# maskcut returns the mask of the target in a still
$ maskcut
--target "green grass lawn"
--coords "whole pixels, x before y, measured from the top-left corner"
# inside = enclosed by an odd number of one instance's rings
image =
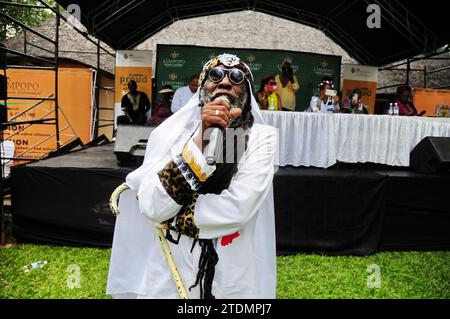
[[[383,298],[450,298],[450,252],[409,252],[407,253],[382,253],[368,257],[329,257],[314,255],[301,255],[278,258],[278,298],[360,298],[364,299]],[[60,247],[35,245],[20,245],[0,250],[0,298],[108,298],[105,293],[110,250],[106,249]],[[377,265],[380,270],[380,288],[368,288],[368,279],[375,275],[367,270],[370,265]],[[74,274],[68,271],[69,265],[78,265],[80,272],[80,288],[67,288]],[[24,272],[23,266],[38,261],[49,261],[43,268]],[[370,278],[369,283],[373,282]]]

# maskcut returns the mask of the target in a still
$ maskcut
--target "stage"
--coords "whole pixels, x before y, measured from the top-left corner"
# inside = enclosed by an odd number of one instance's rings
[[[414,173],[405,168],[392,168],[385,166],[339,164],[327,169],[283,167],[278,169],[274,179],[275,210],[278,254],[292,254],[302,252],[312,252],[333,255],[368,255],[380,251],[419,250],[450,250],[450,206],[448,200],[448,186],[450,182],[450,175],[427,175]],[[63,245],[111,247],[115,218],[109,211],[108,202],[112,191],[124,181],[125,177],[132,169],[118,166],[113,150],[114,144],[94,147],[12,169],[12,206],[14,235],[19,242],[34,242]]]

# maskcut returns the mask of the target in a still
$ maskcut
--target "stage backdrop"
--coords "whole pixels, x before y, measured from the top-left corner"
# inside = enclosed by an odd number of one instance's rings
[[[60,67],[59,72],[59,126],[61,145],[63,146],[78,137],[86,144],[90,141],[90,135],[92,112],[92,68],[72,68]],[[12,119],[32,106],[39,102],[38,98],[47,98],[54,93],[54,87],[55,75],[54,71],[40,70],[11,69],[7,71],[8,83],[8,96],[36,98],[36,100],[8,100],[8,118]],[[44,157],[50,152],[56,149],[55,125],[35,125],[20,125],[10,126],[5,132],[5,139],[13,141],[15,145],[15,157],[38,159]],[[21,121],[36,120],[44,118],[50,119],[55,117],[53,101],[46,101],[15,119],[15,121]]]
[[[148,50],[134,51],[116,51],[115,89],[115,128],[117,123],[117,116],[125,114],[121,110],[121,100],[123,96],[128,93],[128,82],[131,80],[135,80],[139,91],[146,93],[149,99],[152,100],[152,51]]]
[[[378,68],[376,67],[357,65],[348,65],[343,65],[343,99],[348,99],[353,90],[358,89],[362,90],[362,103],[368,106],[369,110],[369,113],[374,114],[377,89],[378,75]]]
[[[432,116],[444,117],[450,117],[450,113],[448,110],[448,106],[450,106],[450,90],[425,89],[421,88],[415,88],[414,91],[414,103],[419,113],[426,110],[425,116],[434,117]]]
[[[267,75],[275,75],[281,73],[281,66],[284,60],[288,59],[292,60],[292,64],[300,85],[300,89],[297,93],[297,111],[304,111],[309,105],[312,95],[318,93],[318,84],[323,76],[329,76],[333,78],[339,89],[340,82],[341,62],[341,56],[333,56],[299,52],[249,49],[235,49],[191,46],[175,45],[157,45],[157,51],[156,74],[156,91],[158,91],[165,85],[171,85],[175,90],[187,84],[191,75],[200,73],[204,64],[213,57],[225,53],[237,54],[252,70],[255,80],[255,90],[259,91],[261,79]]]

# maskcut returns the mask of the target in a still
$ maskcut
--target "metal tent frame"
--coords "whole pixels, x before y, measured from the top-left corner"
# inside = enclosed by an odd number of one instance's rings
[[[59,121],[58,87],[59,83],[58,78],[59,57],[60,53],[59,42],[59,35],[61,20],[68,22],[68,19],[62,15],[57,4],[55,9],[42,0],[38,0],[42,5],[33,5],[11,2],[0,1],[0,5],[49,10],[55,15],[55,33],[54,40],[48,37],[10,16],[0,11],[0,17],[1,17],[20,26],[23,30],[24,34],[24,47],[23,52],[7,48],[1,47],[0,49],[10,55],[16,56],[20,56],[29,60],[50,65],[51,66],[17,65],[6,65],[6,69],[50,70],[55,72],[55,77],[54,94],[46,98],[31,98],[20,96],[8,96],[8,100],[14,99],[19,100],[35,100],[39,101],[36,105],[40,104],[44,101],[54,101],[54,117],[50,119],[43,119],[27,121],[17,121],[5,123],[0,123],[3,128],[15,125],[54,125],[56,140],[55,151],[61,148]],[[100,67],[102,50],[104,53],[115,57],[115,54],[111,52],[100,44],[100,40],[95,41],[85,32],[72,25],[72,28],[97,47],[96,53],[97,61],[96,70],[98,75],[100,74]],[[99,91],[103,89],[100,85],[100,77],[96,76],[95,91],[95,99],[94,138],[97,137],[99,125]],[[53,45],[54,51],[46,49],[27,40],[27,32],[29,32]],[[27,46],[31,46],[53,55],[49,58],[28,54]],[[14,158],[14,160],[23,160],[28,161],[31,159],[23,158]],[[7,105],[7,101],[5,101],[5,108]]]
[[[445,13],[436,10],[430,11],[434,5],[430,2],[427,7],[402,0],[345,0],[329,5],[319,4],[315,2],[301,2],[293,0],[221,0],[217,1],[199,0],[168,0],[164,1],[136,0],[107,0],[86,2],[77,0],[57,0],[64,8],[73,3],[79,5],[82,13],[81,20],[91,34],[102,40],[115,49],[132,49],[146,39],[173,23],[179,20],[209,15],[247,10],[260,12],[313,27],[322,31],[360,63],[379,67],[417,55],[437,50],[450,40],[450,36],[442,18]],[[370,30],[366,27],[367,7],[370,3],[381,7],[383,26],[382,30]],[[398,43],[391,43],[383,49],[374,44],[373,40],[380,35],[391,40],[395,38]],[[424,20],[424,15],[434,11],[435,19]],[[385,43],[378,41],[380,45]]]
[[[423,73],[423,78],[424,88],[429,88],[428,83],[428,77],[432,74],[434,74],[450,70],[450,66],[445,67],[431,70],[427,69],[426,65],[423,69],[417,69],[411,68],[411,64],[415,62],[422,61],[434,61],[432,60],[450,61],[450,57],[438,57],[450,53],[450,48],[446,47],[441,50],[425,55],[421,57],[413,58],[409,58],[404,62],[399,63],[379,69],[379,71],[397,71],[406,73],[406,81],[403,83],[396,84],[377,88],[377,91],[379,91],[391,88],[397,87],[401,85],[410,85],[411,72],[419,72]],[[447,84],[432,88],[436,89],[443,89],[450,88],[450,79],[447,79]],[[406,64],[406,68],[400,68],[398,67],[405,66]]]
[[[24,39],[24,47],[23,52],[0,46],[0,51],[7,56],[18,56],[34,62],[42,63],[49,66],[21,65],[7,65],[3,72],[6,77],[6,69],[48,70],[55,72],[54,93],[47,97],[43,98],[32,98],[21,96],[8,96],[4,103],[3,107],[7,108],[8,100],[35,100],[37,102],[25,111],[29,111],[46,101],[52,101],[54,104],[53,112],[55,117],[49,118],[42,118],[37,120],[15,121],[16,115],[11,121],[4,123],[0,123],[0,142],[4,141],[3,130],[9,126],[23,125],[27,127],[34,125],[54,125],[55,131],[51,138],[56,137],[55,151],[59,151],[61,147],[59,120],[62,111],[59,106],[58,88],[59,84],[58,71],[60,63],[59,57],[60,55],[59,41],[61,20],[68,22],[67,18],[62,15],[59,9],[59,4],[54,8],[42,0],[39,0],[40,5],[34,5],[12,2],[0,1],[0,5],[47,10],[53,12],[55,20],[54,39],[50,38],[3,12],[0,12],[0,17],[21,27],[23,31]],[[26,158],[21,156],[10,158],[4,157],[2,153],[0,158],[1,162],[0,167],[0,212],[3,217],[4,179],[4,161],[21,161],[28,162],[37,161],[33,158]],[[97,64],[96,69],[98,75],[100,74],[100,60],[102,52],[115,57],[115,54],[111,52],[100,44],[100,40],[95,41],[85,32],[72,25],[73,29],[83,36],[87,40],[96,45]],[[99,90],[104,89],[100,85],[100,77],[97,76],[95,86],[95,114],[94,124],[95,130],[94,135],[97,136],[99,125]],[[32,43],[27,40],[27,33],[32,33],[37,37],[44,40],[52,45],[53,51]],[[27,49],[29,45],[52,55],[51,57],[45,57],[29,54]],[[4,243],[3,220],[1,217],[0,224],[0,244]],[[71,128],[70,124],[62,130]],[[64,112],[61,116],[65,117]]]

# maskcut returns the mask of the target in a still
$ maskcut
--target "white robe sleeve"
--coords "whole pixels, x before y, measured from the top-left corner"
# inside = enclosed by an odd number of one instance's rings
[[[195,208],[194,217],[195,224],[199,229],[199,237],[202,239],[211,239],[218,238],[232,234],[240,230],[255,216],[267,196],[272,184],[274,172],[274,156],[276,148],[277,138],[276,129],[266,126],[263,131],[256,132],[256,136],[251,136],[245,158],[240,164],[238,173],[232,180],[228,189],[224,190],[220,195],[212,194],[200,195],[197,200]]]
[[[155,224],[160,224],[174,217],[180,210],[182,206],[176,203],[167,193],[161,183],[157,174],[143,180],[139,189],[138,194],[139,207],[142,214]]]

